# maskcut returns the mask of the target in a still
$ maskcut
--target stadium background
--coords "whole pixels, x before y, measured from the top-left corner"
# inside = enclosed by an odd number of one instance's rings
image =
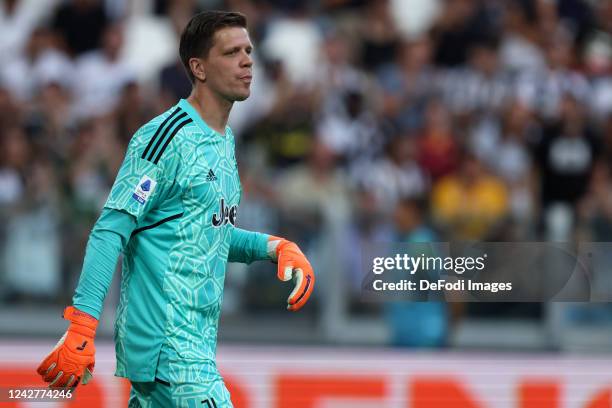
[[[263,263],[228,268],[220,336],[219,365],[231,386],[237,408],[292,407],[439,407],[604,408],[612,405],[612,308],[606,303],[371,304],[360,299],[359,249],[373,241],[457,240],[524,241],[612,240],[612,0],[317,0],[201,0],[3,0],[0,9],[0,386],[38,384],[33,368],[66,328],[60,317],[63,306],[69,304],[80,270],[87,236],[103,204],[131,136],[138,127],[188,94],[190,87],[177,56],[177,34],[197,9],[232,9],[246,13],[255,47],[255,76],[250,99],[234,106],[230,121],[237,138],[237,156],[245,192],[238,219],[240,227],[286,236],[299,243],[313,262],[318,283],[311,303],[297,315],[283,311],[288,287],[276,281],[274,265]],[[128,386],[113,376],[112,327],[117,296],[117,274],[107,300],[97,340],[98,350],[96,379],[68,406],[123,407]]]

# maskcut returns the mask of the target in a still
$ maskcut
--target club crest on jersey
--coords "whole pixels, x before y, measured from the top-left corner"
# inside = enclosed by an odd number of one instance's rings
[[[133,193],[132,198],[141,204],[145,204],[149,197],[153,191],[156,185],[156,181],[145,174],[140,180],[137,185]]]
[[[228,222],[234,226],[236,221],[237,213],[237,204],[230,207],[226,207],[225,203],[224,198],[220,198],[220,207],[218,213],[213,214],[212,221],[212,225],[215,227],[220,227],[228,223]]]

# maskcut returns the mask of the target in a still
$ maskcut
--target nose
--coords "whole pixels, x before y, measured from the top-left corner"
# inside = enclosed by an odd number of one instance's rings
[[[242,58],[241,65],[243,67],[248,67],[250,68],[253,64],[253,60],[251,56],[251,55],[246,52],[243,53],[244,57]]]

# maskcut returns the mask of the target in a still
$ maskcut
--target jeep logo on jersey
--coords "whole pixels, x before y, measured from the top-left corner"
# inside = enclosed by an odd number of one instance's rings
[[[224,225],[228,223],[228,222],[234,226],[235,224],[237,213],[237,206],[235,205],[230,207],[226,207],[223,197],[220,200],[220,206],[219,213],[213,214],[212,221],[212,225],[215,227],[219,227]]]

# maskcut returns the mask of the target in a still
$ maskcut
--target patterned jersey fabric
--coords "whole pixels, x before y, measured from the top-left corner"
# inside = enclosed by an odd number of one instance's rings
[[[177,105],[140,128],[130,142],[125,159],[104,207],[127,212],[135,217],[138,225],[124,250],[120,301],[116,323],[117,375],[127,377],[134,381],[153,381],[156,377],[171,383],[213,381],[220,378],[214,362],[218,323],[221,308],[226,265],[241,195],[241,188],[234,152],[234,138],[229,126],[223,135],[208,127],[187,100],[181,100]]]

